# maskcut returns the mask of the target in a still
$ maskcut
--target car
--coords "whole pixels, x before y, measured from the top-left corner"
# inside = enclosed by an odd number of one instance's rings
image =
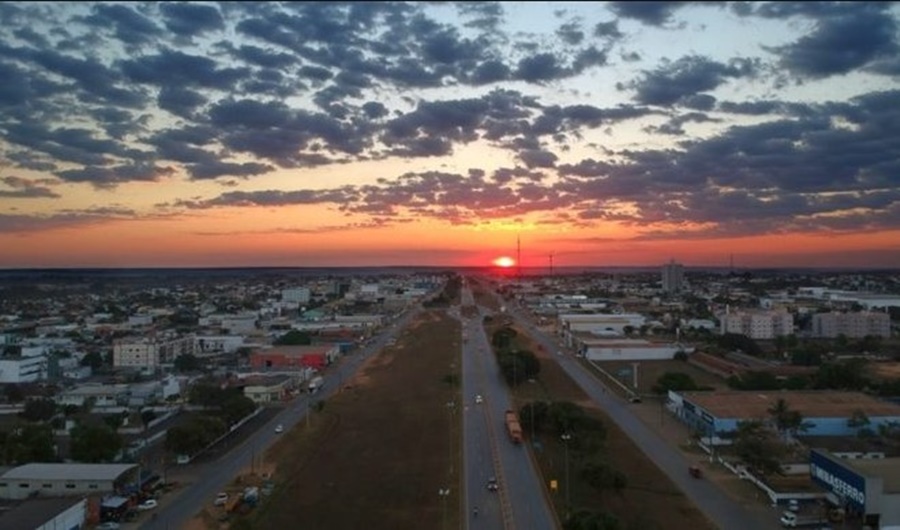
[[[282,424],[278,424],[275,428],[275,433],[282,433],[284,429],[284,428]]]
[[[483,403],[483,398],[480,394],[475,396],[475,402],[476,404],[480,404]]]
[[[218,493],[215,499],[214,504],[216,506],[222,506],[226,504],[228,500],[229,496],[228,493],[224,492],[219,492],[221,493]]]
[[[790,499],[788,502],[788,510],[794,512],[798,512],[800,511],[800,507],[799,502],[797,499]]]
[[[136,506],[139,511],[145,511],[152,510],[158,507],[158,502],[154,499],[147,499]]]
[[[93,528],[96,530],[118,530],[122,527],[119,523],[111,521],[106,521]]]
[[[496,478],[495,477],[491,477],[488,481],[486,486],[488,490],[489,491],[496,492],[499,488],[499,486]]]

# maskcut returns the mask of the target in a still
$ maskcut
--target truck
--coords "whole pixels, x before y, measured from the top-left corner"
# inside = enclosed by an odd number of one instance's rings
[[[805,515],[789,511],[785,511],[780,519],[781,525],[786,528],[808,527],[813,526],[826,525],[830,522],[828,518],[820,514],[811,514]]]
[[[505,420],[508,433],[512,442],[518,444],[522,442],[522,431],[520,423],[516,414],[513,410],[507,410],[505,414]]]
[[[307,388],[310,394],[317,392],[321,388],[324,383],[324,378],[321,376],[314,376],[310,381]]]

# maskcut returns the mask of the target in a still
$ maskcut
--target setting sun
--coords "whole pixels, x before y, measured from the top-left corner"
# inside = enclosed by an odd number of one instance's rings
[[[494,261],[493,259],[493,264],[498,267],[507,268],[511,267],[515,265],[515,260],[507,256],[497,257]]]

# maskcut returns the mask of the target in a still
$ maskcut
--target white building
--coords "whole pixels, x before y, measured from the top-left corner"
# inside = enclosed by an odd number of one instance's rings
[[[240,314],[211,314],[200,318],[198,322],[200,326],[208,328],[219,328],[235,335],[252,333],[257,329],[258,315],[255,313],[244,313]]]
[[[182,337],[145,337],[121,339],[113,342],[113,366],[118,367],[149,368],[155,368],[163,364],[169,364],[183,354],[196,354],[196,341],[193,335]]]
[[[870,335],[885,338],[889,338],[891,334],[890,323],[890,318],[887,313],[875,312],[853,312],[847,313],[832,312],[828,313],[820,313],[813,315],[812,324],[812,331],[814,337],[835,338],[842,335],[848,338],[862,338]]]
[[[285,289],[281,291],[281,298],[283,302],[297,305],[308,304],[311,298],[311,289],[304,287],[298,287],[300,288]]]
[[[234,353],[245,345],[245,338],[240,335],[201,335],[196,337],[197,345],[195,355],[202,356],[211,356],[221,354],[229,354]]]
[[[672,259],[669,263],[662,266],[661,277],[662,290],[667,293],[676,293],[681,291],[683,280],[683,266]]]
[[[570,346],[572,333],[587,332],[597,335],[616,336],[624,335],[626,326],[636,330],[646,323],[646,319],[643,315],[637,314],[567,314],[559,315],[558,320],[561,333]]]
[[[125,406],[128,402],[129,392],[128,385],[122,384],[111,385],[94,383],[88,383],[58,393],[54,398],[57,404],[63,407],[70,405],[79,407],[83,406],[86,402],[91,401],[95,407],[100,408]]]
[[[0,383],[21,383],[34,382],[46,379],[48,363],[47,357],[43,355],[27,356],[21,356],[0,358]]]
[[[653,360],[672,360],[677,352],[682,351],[689,354],[694,348],[686,348],[679,344],[673,343],[657,343],[646,340],[579,338],[577,346],[579,353],[589,360],[598,361],[630,361]]]
[[[136,479],[139,466],[135,464],[95,464],[73,463],[32,463],[13,468],[0,476],[0,498],[11,499],[24,499],[33,494],[48,496],[94,495],[113,492]]]
[[[768,340],[780,336],[785,336],[794,333],[793,315],[785,311],[745,311],[730,312],[721,316],[721,334],[731,333],[744,335],[753,339],[762,340]]]

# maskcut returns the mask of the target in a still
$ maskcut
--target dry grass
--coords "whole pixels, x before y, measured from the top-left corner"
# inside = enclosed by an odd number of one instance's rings
[[[267,457],[277,463],[276,492],[253,519],[254,528],[306,528],[394,530],[401,528],[440,528],[443,513],[437,491],[450,485],[451,493],[447,500],[448,523],[454,528],[459,527],[458,493],[459,471],[450,467],[451,452],[459,453],[459,417],[450,415],[446,403],[450,400],[458,401],[458,387],[447,383],[444,378],[457,370],[452,364],[459,361],[459,324],[440,311],[429,311],[390,348],[369,361],[357,378],[347,382],[351,388],[330,399],[308,430],[302,424],[286,435]]]

